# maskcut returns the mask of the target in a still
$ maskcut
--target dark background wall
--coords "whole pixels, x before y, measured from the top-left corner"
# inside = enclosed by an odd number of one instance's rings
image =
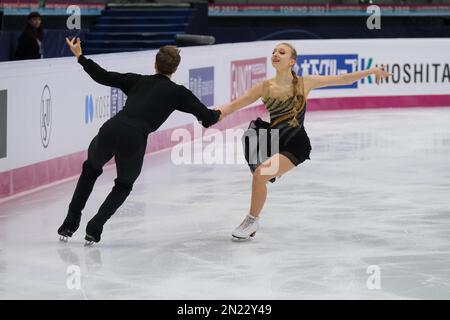
[[[450,37],[450,16],[440,17],[424,17],[410,16],[392,17],[386,16],[381,18],[381,30],[371,30],[366,27],[366,17],[338,17],[334,16],[306,17],[275,16],[271,17],[208,17],[208,4],[215,1],[201,1],[190,1],[196,9],[190,20],[186,33],[215,36],[217,43],[245,42],[259,40],[300,39],[364,38]],[[67,16],[58,16],[48,15],[43,17],[44,36],[44,57],[48,58],[72,55],[65,44],[65,37],[74,35],[74,31],[68,31],[66,27]],[[4,15],[0,10],[0,61],[6,61],[11,59],[15,49],[18,38],[26,22],[26,16],[12,16]],[[412,0],[408,1],[398,0],[373,0],[377,4],[407,4],[449,4],[450,0]],[[96,16],[82,16],[82,29],[79,35],[83,42],[86,35],[95,24]],[[321,0],[283,0],[283,3],[345,3],[356,4],[361,0],[333,0],[329,1]],[[242,3],[246,4],[265,3],[275,3],[279,1],[259,0],[221,0],[217,3]],[[154,2],[156,1],[131,1],[118,0],[109,2]],[[170,0],[160,0],[156,2],[173,3],[178,1]]]
[[[238,42],[258,40],[297,39],[320,39],[343,38],[387,38],[432,37],[450,37],[450,17],[381,17],[381,30],[371,30],[366,27],[366,17],[274,17],[269,19],[262,17],[209,17],[208,22],[208,33],[216,37],[217,43]]]

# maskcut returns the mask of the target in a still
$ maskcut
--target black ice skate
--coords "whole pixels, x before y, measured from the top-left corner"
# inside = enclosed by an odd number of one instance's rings
[[[75,233],[79,227],[80,222],[81,218],[81,214],[76,214],[69,212],[63,223],[57,231],[60,236],[60,241],[66,242],[68,241],[68,237],[72,237],[73,233]]]
[[[100,242],[101,238],[101,234],[103,229],[103,226],[98,227],[98,226],[93,225],[92,223],[88,223],[86,230],[86,234],[85,238],[86,242],[85,241],[85,246],[91,246],[92,244]]]

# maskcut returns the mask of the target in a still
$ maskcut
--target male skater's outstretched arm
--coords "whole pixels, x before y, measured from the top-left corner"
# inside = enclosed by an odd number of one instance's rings
[[[66,37],[66,41],[77,59],[78,63],[82,65],[84,70],[88,73],[93,80],[101,84],[113,87],[120,88],[124,93],[128,95],[130,89],[144,76],[134,73],[119,73],[105,70],[91,59],[87,59],[82,53],[81,42],[78,37],[76,43],[74,37],[71,41]],[[182,85],[178,85],[178,89],[176,95],[178,99],[178,102],[175,108],[180,111],[193,114],[205,127],[209,127],[217,122],[220,116],[220,111],[208,109],[192,92]]]
[[[66,42],[73,48],[75,49],[74,55],[76,56],[77,60],[83,67],[83,68],[89,75],[93,80],[103,85],[106,85],[111,87],[120,88],[127,95],[129,90],[141,77],[141,75],[133,73],[121,73],[108,71],[104,69],[92,60],[87,58],[82,54],[81,43],[80,39],[78,37],[76,43],[74,43],[75,37],[71,41],[66,38]]]
[[[180,111],[193,114],[202,124],[206,128],[214,124],[220,119],[221,111],[209,109],[189,90],[185,87],[180,85],[179,96],[179,105],[175,108]]]

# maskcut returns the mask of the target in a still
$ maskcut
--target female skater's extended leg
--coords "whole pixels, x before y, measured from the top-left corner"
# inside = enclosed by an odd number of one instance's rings
[[[264,205],[266,199],[267,193],[267,182],[274,177],[278,177],[284,174],[295,167],[293,163],[285,156],[278,153],[273,156],[264,162],[257,168],[253,174],[252,186],[251,205],[249,214],[254,217],[258,217]]]
[[[273,156],[264,162],[257,168],[253,174],[252,186],[251,205],[249,213],[241,224],[234,230],[232,234],[235,238],[242,239],[247,239],[255,234],[258,228],[258,217],[264,205],[267,195],[267,182],[271,179],[282,175],[296,166],[285,156],[278,153]]]

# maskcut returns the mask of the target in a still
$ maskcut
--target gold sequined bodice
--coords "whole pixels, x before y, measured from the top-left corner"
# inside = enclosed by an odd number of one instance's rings
[[[289,120],[289,124],[294,127],[303,125],[305,110],[306,112],[306,103],[305,98],[303,94],[303,86],[301,87],[302,93],[297,93],[297,98],[299,102],[297,111],[294,107],[294,95],[286,96],[280,96],[275,93],[271,94],[269,87],[268,80],[263,85],[264,94],[262,98],[262,102],[263,102],[270,115],[270,119],[271,127],[286,120]],[[301,83],[303,85],[302,80]]]

